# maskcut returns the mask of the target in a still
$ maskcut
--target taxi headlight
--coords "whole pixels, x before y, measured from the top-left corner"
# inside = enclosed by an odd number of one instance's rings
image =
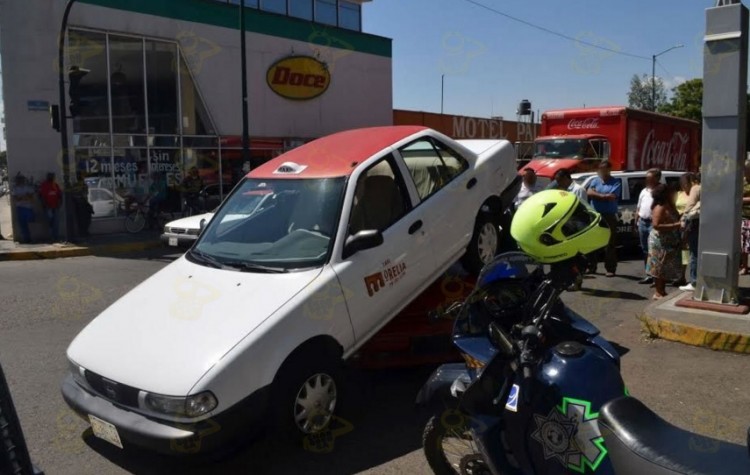
[[[176,397],[159,395],[147,393],[145,397],[145,405],[152,411],[168,415],[192,417],[199,417],[211,411],[217,407],[218,402],[215,396],[208,390],[198,394],[185,397]]]

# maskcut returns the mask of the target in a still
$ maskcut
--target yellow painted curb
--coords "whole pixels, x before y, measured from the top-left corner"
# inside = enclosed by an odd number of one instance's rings
[[[644,315],[640,319],[644,330],[653,336],[670,341],[680,342],[686,344],[716,350],[750,354],[750,335],[725,332],[651,317]]]
[[[88,247],[80,247],[80,246],[56,249],[51,249],[35,251],[27,250],[4,252],[0,253],[0,261],[10,261],[31,260],[52,259],[70,257],[78,257],[101,253],[103,254],[133,252],[159,247],[163,244],[159,241],[148,242],[126,243],[104,245]]]

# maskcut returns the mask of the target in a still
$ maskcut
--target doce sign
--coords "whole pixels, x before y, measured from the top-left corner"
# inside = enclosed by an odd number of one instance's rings
[[[308,100],[319,96],[325,92],[330,84],[331,76],[325,64],[315,58],[307,56],[292,56],[277,61],[267,70],[267,82],[270,88],[277,94],[285,98],[295,100]]]

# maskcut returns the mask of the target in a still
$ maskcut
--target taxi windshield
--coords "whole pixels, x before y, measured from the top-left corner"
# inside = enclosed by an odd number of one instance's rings
[[[241,182],[210,222],[188,255],[192,261],[215,267],[225,267],[254,272],[285,272],[293,269],[317,267],[327,262],[334,239],[345,186],[345,177],[318,179],[264,179],[248,178]]]

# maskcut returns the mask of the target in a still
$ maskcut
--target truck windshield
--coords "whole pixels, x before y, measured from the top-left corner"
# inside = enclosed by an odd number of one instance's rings
[[[534,158],[583,158],[596,157],[596,153],[593,149],[589,141],[585,139],[556,139],[552,140],[544,140],[535,142]]]
[[[320,179],[264,179],[246,178],[236,189],[212,219],[188,255],[194,262],[216,267],[225,267],[254,272],[284,272],[293,269],[318,267],[327,261],[336,231],[345,185],[345,177]]]

